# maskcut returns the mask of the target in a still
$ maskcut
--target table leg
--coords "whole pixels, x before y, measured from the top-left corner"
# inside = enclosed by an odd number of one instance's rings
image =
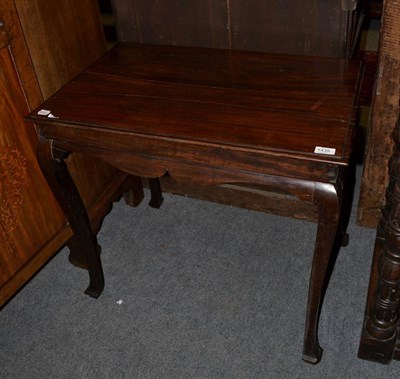
[[[149,205],[153,208],[160,208],[163,201],[162,192],[159,178],[150,178],[148,179],[151,195],[151,199],[149,203]]]
[[[144,197],[143,187],[141,178],[137,176],[130,175],[128,180],[126,186],[125,190],[123,194],[126,204],[133,207],[137,207],[140,204]]]
[[[105,203],[103,200],[95,205],[95,211],[90,216],[90,220],[93,233],[96,235],[100,229],[104,218],[111,210],[113,202],[119,201],[122,193],[127,205],[134,207],[138,206],[140,204],[144,197],[142,182],[141,178],[133,175],[127,175],[124,180],[117,189],[116,189],[107,196],[107,200]],[[67,243],[67,245],[70,251],[69,258],[70,263],[77,267],[87,270],[87,260],[80,244],[73,235]],[[100,255],[101,247],[102,246],[98,245],[98,251]]]
[[[104,277],[98,248],[97,239],[92,230],[88,216],[85,207],[64,160],[67,155],[64,151],[53,148],[50,141],[40,138],[38,153],[38,160],[42,171],[48,183],[60,205],[67,219],[74,234],[74,238],[81,248],[84,253],[86,259],[90,282],[88,287],[85,292],[88,295],[95,298],[99,297],[104,288]]]
[[[68,258],[69,262],[73,265],[82,269],[87,270],[88,270],[88,268],[85,250],[82,247],[78,239],[77,239],[74,234],[66,244],[70,251]],[[101,256],[101,247],[98,243],[97,247],[97,251],[100,256]],[[96,233],[95,232],[92,225],[92,229],[94,233]]]
[[[338,231],[340,216],[340,212],[341,194],[334,185],[330,184],[317,183],[316,186],[314,201],[318,208],[318,224],[316,242],[311,272],[309,288],[305,333],[303,352],[303,360],[315,364],[320,361],[322,354],[322,349],[319,344],[318,337],[318,324],[322,303],[330,273],[330,265],[335,257],[335,244]]]

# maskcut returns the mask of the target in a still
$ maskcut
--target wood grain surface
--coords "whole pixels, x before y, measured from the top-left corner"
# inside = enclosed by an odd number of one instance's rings
[[[357,19],[356,1],[344,2],[340,0],[313,1],[271,0],[189,0],[182,1],[172,0],[159,1],[155,0],[141,1],[137,0],[112,0],[119,41],[185,46],[207,47],[292,54],[340,57],[346,56],[352,47],[353,29]]]
[[[329,161],[346,164],[349,158],[348,143],[351,139],[355,120],[355,102],[360,64],[356,62],[324,58],[313,58],[271,55],[213,49],[195,49],[187,48],[122,44],[113,49],[43,105],[57,117],[58,122],[71,123],[79,113],[79,125],[94,125],[112,130],[125,131],[173,138],[177,137],[201,143],[213,143],[238,146],[295,155],[304,155],[315,161]],[[314,154],[316,145],[336,149],[334,156]]]

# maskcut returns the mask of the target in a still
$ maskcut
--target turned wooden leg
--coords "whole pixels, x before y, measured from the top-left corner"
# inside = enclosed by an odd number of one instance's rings
[[[375,261],[377,277],[375,281],[372,295],[373,299],[369,308],[364,327],[364,331],[359,350],[359,357],[381,363],[389,363],[395,354],[396,344],[398,339],[400,295],[400,227],[399,223],[400,217],[400,192],[399,183],[395,183],[391,197],[386,221],[382,222],[385,232],[385,237],[383,244],[379,241],[375,244],[376,252]]]
[[[381,229],[385,222],[381,222],[378,228],[374,249],[373,262],[372,262],[368,294],[365,315],[358,353],[359,358],[364,359],[383,364],[389,364],[394,357],[396,352],[396,340],[398,344],[399,333],[398,328],[396,333],[396,320],[398,320],[399,310],[398,302],[399,296],[400,279],[397,275],[397,287],[396,280],[392,282],[391,278],[395,279],[396,269],[398,270],[399,265],[394,264],[390,257],[392,253],[388,253],[384,236],[387,232],[381,233],[387,228]]]
[[[320,361],[322,354],[322,349],[319,344],[318,337],[318,323],[323,299],[330,273],[330,264],[334,258],[335,242],[338,230],[340,214],[340,195],[334,185],[328,184],[317,183],[316,186],[314,201],[318,208],[318,224],[316,241],[310,279],[306,320],[304,346],[303,351],[303,360],[315,364]]]
[[[149,186],[151,194],[151,199],[149,203],[150,206],[154,208],[160,208],[163,201],[162,192],[159,178],[150,178],[148,179],[149,183]]]
[[[92,297],[97,298],[102,292],[104,288],[104,277],[98,249],[97,239],[92,230],[86,210],[79,193],[71,177],[64,159],[68,153],[53,147],[51,141],[40,138],[40,142],[38,152],[38,160],[42,171],[48,183],[60,205],[69,223],[74,234],[75,243],[79,244],[79,250],[83,252],[86,259],[90,282],[88,287],[85,293]]]

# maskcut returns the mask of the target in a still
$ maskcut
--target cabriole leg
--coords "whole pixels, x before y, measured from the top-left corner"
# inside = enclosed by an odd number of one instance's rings
[[[322,349],[319,344],[318,337],[318,323],[323,299],[330,273],[330,263],[334,260],[335,242],[338,230],[340,215],[340,198],[335,186],[331,184],[316,183],[315,197],[314,201],[318,207],[318,224],[316,241],[310,279],[304,342],[303,353],[303,360],[315,364],[320,361],[322,354]]]

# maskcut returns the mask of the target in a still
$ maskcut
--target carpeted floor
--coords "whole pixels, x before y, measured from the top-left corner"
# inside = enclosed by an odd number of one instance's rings
[[[45,378],[291,378],[399,378],[400,362],[385,366],[357,359],[357,353],[366,296],[375,231],[356,226],[353,217],[349,227],[350,245],[341,250],[327,293],[320,321],[320,340],[324,353],[321,363],[315,367],[301,361],[305,309],[310,266],[316,229],[314,224],[165,194],[165,200],[161,210],[150,209],[144,202],[139,208],[130,208],[122,201],[116,204],[104,223],[99,235],[106,279],[106,290],[97,301],[82,294],[88,283],[86,272],[72,267],[67,260],[67,249],[62,250],[0,313],[0,377],[4,379]]]

